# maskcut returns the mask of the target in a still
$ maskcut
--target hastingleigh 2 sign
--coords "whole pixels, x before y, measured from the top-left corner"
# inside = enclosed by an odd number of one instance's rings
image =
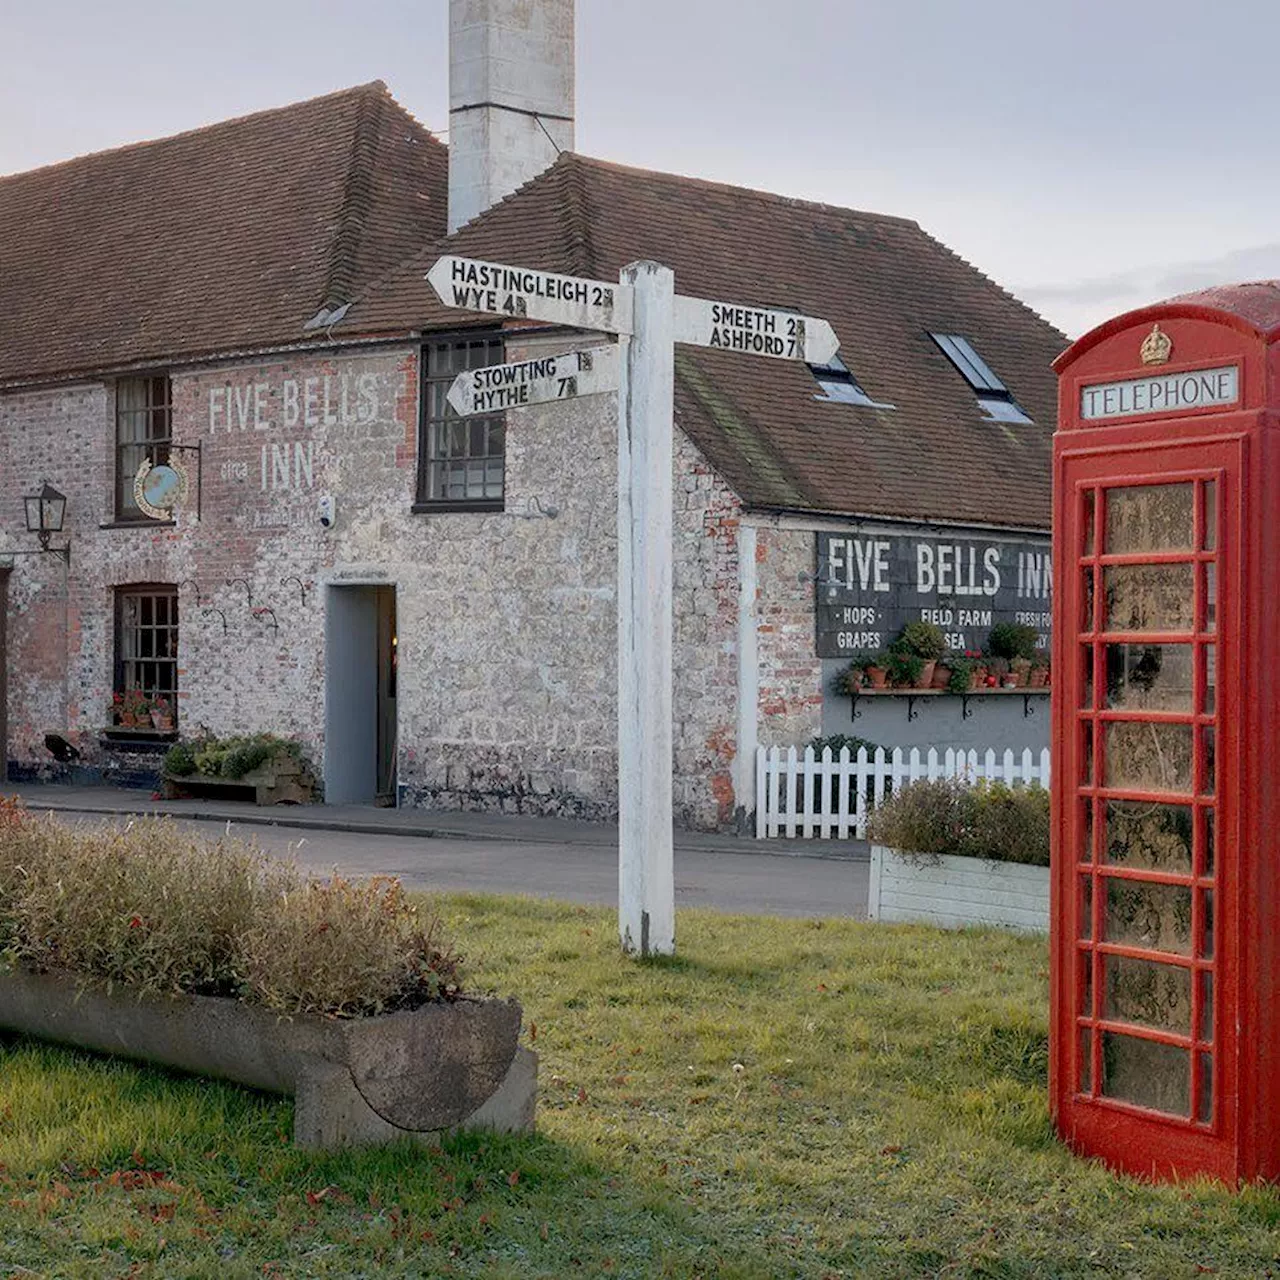
[[[817,656],[834,658],[885,649],[906,623],[918,619],[938,624],[952,650],[982,649],[994,624],[1009,621],[1035,627],[1042,648],[1049,644],[1052,577],[1049,538],[1016,540],[894,534],[821,532],[817,534]]]

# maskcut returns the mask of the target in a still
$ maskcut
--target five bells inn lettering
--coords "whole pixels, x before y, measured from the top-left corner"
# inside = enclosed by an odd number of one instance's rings
[[[891,534],[851,534],[822,532],[817,535],[818,656],[836,658],[885,649],[905,624],[918,619],[939,625],[950,649],[960,650],[984,648],[992,626],[1005,621],[1035,627],[1042,649],[1049,646],[1052,591],[1051,555],[1048,540],[982,540]]]

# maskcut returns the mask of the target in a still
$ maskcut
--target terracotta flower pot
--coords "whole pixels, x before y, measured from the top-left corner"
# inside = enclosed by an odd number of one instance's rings
[[[124,711],[120,713],[120,722],[123,727],[130,728],[137,727],[137,716],[132,712]]]
[[[1033,667],[1030,672],[1028,682],[1029,687],[1039,688],[1046,687],[1048,683],[1049,671],[1048,667]]]
[[[883,689],[887,687],[888,677],[888,673],[886,668],[877,666],[871,666],[866,668],[866,675],[872,688],[877,689]]]
[[[174,727],[174,718],[172,714],[158,711],[152,711],[150,717],[152,725],[157,731],[166,732],[172,731]]]
[[[914,686],[919,689],[927,689],[931,688],[933,684],[934,676],[937,665],[936,660],[924,660],[920,675]]]
[[[936,664],[932,682],[932,688],[940,690],[947,690],[952,674],[952,668],[941,661]]]

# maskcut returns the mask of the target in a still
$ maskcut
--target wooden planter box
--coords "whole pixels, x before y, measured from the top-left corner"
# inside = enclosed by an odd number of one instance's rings
[[[275,761],[269,761],[238,779],[228,779],[195,773],[188,775],[163,774],[163,795],[165,799],[205,798],[250,799],[257,805],[311,803],[315,797],[314,779],[298,762],[287,756]]]
[[[405,1137],[433,1141],[452,1129],[482,1127],[511,1132],[532,1130],[536,1093],[537,1055],[517,1044],[522,1012],[517,1001],[465,1000],[429,1004],[415,1010],[366,1019],[338,1020],[307,1016],[287,1018],[231,1000],[192,996],[141,1000],[124,992],[82,986],[75,978],[12,970],[0,973],[0,1027],[68,1045],[144,1061],[295,1097],[294,1142],[301,1147],[326,1148],[374,1144]]]
[[[999,926],[1025,932],[1047,933],[1049,929],[1049,867],[948,856],[903,855],[899,850],[872,845],[868,907],[868,919],[889,922],[916,922],[951,928],[979,925]]]

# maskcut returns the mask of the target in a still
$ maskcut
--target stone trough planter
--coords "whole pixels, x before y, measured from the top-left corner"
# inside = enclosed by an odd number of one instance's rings
[[[147,1000],[77,985],[75,979],[9,971],[0,973],[0,1027],[60,1043],[184,1070],[295,1098],[294,1143],[305,1148],[329,1148],[380,1143],[403,1137],[431,1140],[461,1126],[525,1132],[534,1126],[537,1056],[517,1043],[522,1014],[518,1002],[461,999],[374,1018],[337,1020],[309,1016],[286,1018],[232,1000],[193,996]]]
[[[867,918],[888,922],[916,922],[951,928],[979,925],[999,926],[1025,932],[1049,932],[1049,867],[948,856],[905,855],[899,850],[876,845],[872,847]]]

